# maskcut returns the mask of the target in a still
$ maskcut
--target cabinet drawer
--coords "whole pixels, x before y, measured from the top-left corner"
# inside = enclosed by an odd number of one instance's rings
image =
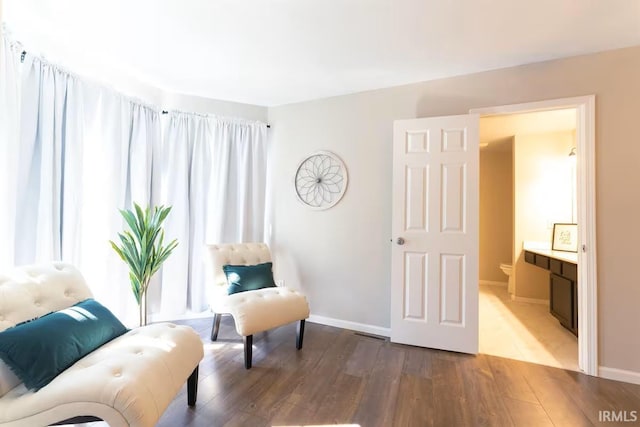
[[[536,255],[534,253],[527,251],[525,251],[525,262],[532,264],[535,264],[535,259]]]
[[[577,265],[572,263],[567,262],[563,262],[562,271],[562,276],[563,276],[574,281],[577,281]]]
[[[562,275],[562,261],[555,259],[551,258],[549,262],[550,264],[550,268],[551,272],[560,275]]]
[[[549,259],[548,257],[537,254],[536,253],[535,260],[535,265],[537,266],[548,270],[549,268]]]
[[[551,273],[550,278],[550,311],[560,322],[564,326],[570,330],[574,328],[574,289],[573,282],[569,280]]]

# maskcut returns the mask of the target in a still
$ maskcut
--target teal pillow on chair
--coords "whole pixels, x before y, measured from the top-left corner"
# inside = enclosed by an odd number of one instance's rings
[[[273,277],[271,261],[266,263],[251,266],[243,265],[224,265],[223,270],[227,278],[228,285],[227,292],[230,295],[236,293],[247,291],[260,289],[268,287],[276,287]]]
[[[12,327],[0,333],[0,358],[5,362],[28,389],[37,390],[45,386],[59,374],[83,357],[107,342],[125,333],[128,329],[106,308],[93,299],[88,299],[73,306]]]

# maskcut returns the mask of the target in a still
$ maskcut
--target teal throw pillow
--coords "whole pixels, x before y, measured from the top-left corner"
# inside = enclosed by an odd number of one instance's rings
[[[24,384],[28,389],[37,390],[48,384],[59,374],[89,353],[127,331],[124,325],[106,308],[93,299],[88,299],[73,306],[12,327],[0,333],[0,357]]]
[[[270,287],[276,287],[273,277],[271,261],[266,263],[251,266],[243,265],[224,265],[223,270],[227,278],[228,286],[227,291],[229,295],[240,292],[260,289]]]

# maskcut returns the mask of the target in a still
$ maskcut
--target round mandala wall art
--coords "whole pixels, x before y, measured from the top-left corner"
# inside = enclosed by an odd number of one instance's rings
[[[339,202],[345,192],[347,187],[348,177],[346,167],[340,158],[333,153],[326,151],[319,151],[305,158],[299,165],[296,171],[294,184],[297,197],[303,203],[313,209],[321,210],[330,208]]]

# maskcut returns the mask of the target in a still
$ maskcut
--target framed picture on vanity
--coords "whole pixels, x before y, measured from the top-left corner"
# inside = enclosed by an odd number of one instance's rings
[[[569,223],[555,223],[553,227],[552,250],[571,252],[577,252],[577,245],[578,235],[577,224]]]

